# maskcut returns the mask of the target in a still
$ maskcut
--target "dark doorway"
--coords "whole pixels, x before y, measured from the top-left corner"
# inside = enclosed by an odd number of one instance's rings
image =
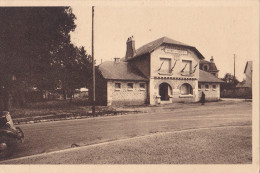
[[[169,99],[169,92],[168,94],[169,90],[170,89],[171,89],[169,84],[165,83],[163,83],[159,85],[159,95],[161,96],[161,100],[164,101],[168,101]]]

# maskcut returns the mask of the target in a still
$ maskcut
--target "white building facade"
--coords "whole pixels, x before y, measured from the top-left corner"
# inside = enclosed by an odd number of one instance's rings
[[[200,61],[204,59],[201,53],[194,47],[171,39],[167,37],[162,37],[139,48],[140,49],[135,50],[135,42],[132,36],[127,41],[126,46],[127,44],[126,56],[119,61],[117,58],[115,62],[105,63],[98,66],[99,73],[103,81],[107,85],[106,90],[107,88],[106,98],[101,96],[100,99],[106,99],[107,105],[112,105],[120,100],[120,104],[128,103],[133,104],[142,104],[146,103],[150,105],[179,102],[194,102],[199,101],[200,97],[201,88],[199,89],[200,74],[208,72],[203,72],[199,69]],[[215,97],[215,99],[219,99],[219,84],[221,81],[215,76],[210,74],[205,76],[205,73],[203,76],[207,78],[207,82],[211,84],[212,82],[215,88],[208,93],[211,97]],[[119,95],[121,97],[115,97]]]

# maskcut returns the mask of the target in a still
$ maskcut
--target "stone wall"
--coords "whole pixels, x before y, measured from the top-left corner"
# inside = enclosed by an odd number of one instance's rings
[[[222,91],[221,92],[221,98],[239,98],[252,99],[252,88],[248,87],[237,87],[239,88],[229,89],[225,89]]]
[[[126,81],[111,81],[111,80],[107,82],[107,105],[138,105],[147,103],[147,84],[146,82]],[[127,83],[133,83],[133,89],[129,89],[127,86]],[[116,90],[115,83],[119,83],[121,84],[121,88]],[[139,84],[144,82],[145,88],[140,88]]]

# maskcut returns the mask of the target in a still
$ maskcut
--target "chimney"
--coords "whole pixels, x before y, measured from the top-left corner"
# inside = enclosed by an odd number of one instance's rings
[[[120,58],[116,57],[115,56],[114,61],[115,63],[119,63],[120,62]]]
[[[212,55],[210,61],[212,63],[214,63],[214,60]]]
[[[135,41],[133,36],[132,36],[130,37],[129,37],[126,43],[126,47],[127,45],[126,50],[126,54],[125,58],[127,59],[132,57],[135,56],[136,52],[135,47]]]

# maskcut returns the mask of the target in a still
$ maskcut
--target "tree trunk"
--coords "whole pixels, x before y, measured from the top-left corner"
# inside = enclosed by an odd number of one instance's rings
[[[4,102],[3,89],[1,85],[0,88],[1,86],[0,91],[0,111],[4,111]]]
[[[25,98],[24,91],[23,90],[19,90],[18,93],[18,98],[19,106],[23,107],[25,104]]]
[[[3,96],[4,96],[3,99],[4,99],[3,102],[4,103],[3,110],[5,111],[9,111],[11,106],[10,102],[11,100],[11,95],[7,89],[2,90],[4,91]]]
[[[73,94],[73,92],[71,88],[69,91],[70,103],[72,102]]]
[[[67,98],[66,90],[64,88],[63,90],[63,99],[66,100]]]

